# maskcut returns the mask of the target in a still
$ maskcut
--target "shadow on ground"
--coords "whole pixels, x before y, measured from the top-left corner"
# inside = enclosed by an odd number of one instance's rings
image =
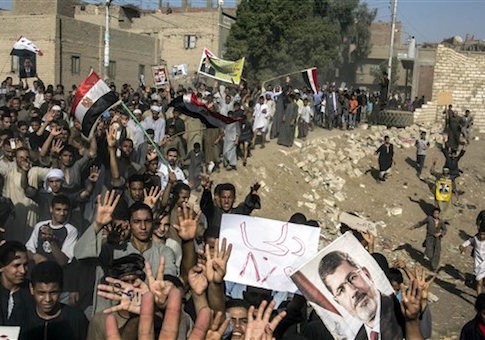
[[[468,303],[473,305],[475,300],[475,296],[458,288],[456,284],[451,282],[446,281],[439,277],[435,278],[435,284],[441,288],[454,295],[460,298]],[[449,264],[446,264],[440,267],[439,272],[444,272],[454,280],[464,281],[467,287],[474,289],[473,282],[473,276],[467,273],[463,274],[457,269],[453,266]],[[429,262],[424,257],[424,253],[416,249],[409,243],[405,243],[394,250],[405,250],[413,260],[429,270],[430,266]]]

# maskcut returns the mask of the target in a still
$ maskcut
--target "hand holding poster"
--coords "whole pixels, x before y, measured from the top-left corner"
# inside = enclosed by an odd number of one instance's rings
[[[223,214],[221,225],[220,239],[226,238],[228,242],[232,244],[232,253],[227,266],[225,280],[238,283],[279,291],[295,292],[296,288],[289,276],[296,268],[316,254],[318,247],[320,229],[313,227],[243,215]]]
[[[163,87],[168,81],[168,77],[167,70],[165,66],[152,66],[152,71],[154,82],[155,87],[158,88]]]
[[[208,49],[204,48],[199,66],[198,73],[203,75],[209,77],[222,81],[239,85],[241,80],[244,62],[244,58],[234,61],[230,61],[218,58],[211,52]]]
[[[402,314],[396,313],[396,301],[393,289],[382,270],[372,256],[368,253],[351,233],[347,232],[322,250],[309,261],[292,274],[292,279],[311,304],[324,323],[326,327],[336,339],[370,339],[403,340],[402,328],[403,324]]]

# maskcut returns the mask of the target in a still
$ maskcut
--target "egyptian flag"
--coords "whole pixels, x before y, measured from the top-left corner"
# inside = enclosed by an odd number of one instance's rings
[[[92,70],[89,75],[80,85],[77,89],[71,108],[71,112],[82,125],[82,134],[86,137],[91,137],[91,133],[99,117],[106,111],[119,102],[118,98],[115,94],[101,78]]]
[[[197,97],[194,93],[186,95],[177,97],[171,102],[169,106],[173,107],[175,110],[193,118],[199,119],[206,127],[210,128],[214,128],[223,127],[227,124],[233,123],[237,121],[230,117],[221,114],[217,112],[213,111],[209,108],[201,101]]]
[[[31,55],[33,54],[41,56],[43,55],[42,51],[31,41],[28,39],[22,36],[21,35],[14,45],[10,54],[11,55],[20,56]]]
[[[312,89],[313,93],[318,93],[317,76],[317,68],[315,67],[303,71],[302,74],[304,80],[307,86]]]

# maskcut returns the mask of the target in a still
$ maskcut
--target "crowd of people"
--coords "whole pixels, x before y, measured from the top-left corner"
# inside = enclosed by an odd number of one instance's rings
[[[352,129],[379,105],[380,96],[358,90],[337,89],[332,85],[322,87],[317,93],[292,87],[288,77],[282,86],[266,84],[254,91],[245,86],[206,86],[202,81],[186,87],[154,89],[142,86],[135,89],[126,83],[119,91],[113,83],[110,88],[126,105],[137,120],[119,106],[103,113],[90,140],[83,139],[80,123],[68,111],[77,89],[66,92],[62,85],[46,85],[40,80],[15,86],[10,76],[3,83],[0,129],[0,225],[3,236],[0,247],[0,326],[21,326],[20,339],[263,339],[331,339],[330,334],[315,313],[307,309],[307,301],[302,295],[267,290],[224,281],[232,246],[226,239],[219,239],[222,215],[227,213],[249,215],[263,204],[258,193],[260,186],[257,182],[250,187],[244,200],[236,205],[236,189],[232,183],[219,183],[212,188],[211,173],[223,166],[229,171],[236,170],[239,161],[245,167],[256,144],[263,148],[269,140],[290,148],[296,138],[305,139],[310,131],[318,127]],[[395,289],[396,317],[401,328],[398,334],[407,339],[431,338],[431,314],[426,298],[434,277],[427,280],[424,270],[411,268],[400,262],[391,267],[383,255],[375,253],[373,235],[353,231],[355,235],[375,258]],[[236,120],[222,128],[206,128],[198,119],[187,119],[170,107],[171,99],[194,93],[208,108]],[[427,223],[426,254],[435,270],[439,262],[438,239],[445,235],[446,228],[439,218],[444,205],[415,228]],[[387,137],[378,152],[382,181],[389,174],[393,161],[393,146]],[[484,224],[481,218],[478,236],[464,243],[462,248],[474,245],[479,268],[483,258]],[[460,175],[454,145],[447,145],[452,152],[446,158],[450,175]],[[421,170],[427,145],[424,134],[418,142],[418,175]],[[319,223],[295,211],[289,222],[314,226]],[[478,296],[476,323],[482,327],[483,294]],[[450,131],[448,143],[454,143],[455,119],[451,112],[447,122]],[[200,196],[198,208],[188,204],[192,194]],[[404,287],[403,272],[409,277],[408,288]],[[482,269],[477,269],[477,281],[482,282]],[[356,285],[349,281],[357,293],[363,294]],[[371,339],[385,339],[373,332]],[[467,325],[471,333],[477,330]],[[150,140],[157,144],[158,152]]]

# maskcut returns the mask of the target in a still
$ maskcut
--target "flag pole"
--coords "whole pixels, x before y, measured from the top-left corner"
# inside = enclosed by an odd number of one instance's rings
[[[263,81],[263,84],[267,83],[267,82],[281,78],[287,76],[294,74],[301,73],[309,69],[310,68],[308,68],[298,71],[296,71],[274,77]]]
[[[136,117],[126,105],[122,100],[121,102],[121,107],[127,112],[137,125],[142,131],[144,135],[152,146],[153,146],[158,155],[159,158],[162,163],[168,167],[170,171],[174,171],[170,165],[165,159],[159,147],[148,134]]]

